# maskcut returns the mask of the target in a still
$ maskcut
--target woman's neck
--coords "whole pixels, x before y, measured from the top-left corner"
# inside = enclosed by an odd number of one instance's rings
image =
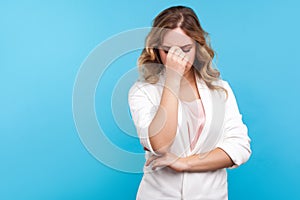
[[[195,76],[193,68],[192,68],[185,74],[184,74],[181,80],[181,85],[184,86],[188,84],[192,84],[195,80]]]

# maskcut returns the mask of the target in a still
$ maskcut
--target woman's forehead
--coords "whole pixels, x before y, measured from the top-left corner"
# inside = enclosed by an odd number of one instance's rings
[[[194,42],[193,39],[192,39],[184,33],[184,32],[181,28],[178,28],[174,29],[167,31],[168,32],[164,35],[162,43],[163,46],[184,46],[195,43]]]

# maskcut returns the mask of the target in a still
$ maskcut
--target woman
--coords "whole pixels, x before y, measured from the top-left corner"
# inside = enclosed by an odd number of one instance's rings
[[[251,153],[250,146],[250,139],[238,108],[235,97],[228,83],[220,78],[220,72],[212,67],[212,61],[214,53],[209,44],[207,33],[203,30],[195,13],[191,8],[180,6],[175,6],[162,11],[154,20],[152,29],[146,39],[146,44],[139,58],[139,66],[141,77],[130,89],[128,96],[130,111],[142,145],[146,151],[146,162],[144,168],[144,174],[137,195],[137,199],[223,199],[228,199],[227,180],[226,168],[234,168],[246,162],[249,158]]]

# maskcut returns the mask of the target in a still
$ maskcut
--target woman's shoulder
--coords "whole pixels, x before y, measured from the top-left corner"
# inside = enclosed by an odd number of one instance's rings
[[[130,91],[135,90],[149,90],[156,89],[159,85],[159,83],[150,83],[146,81],[138,79],[139,80],[137,80],[131,85],[130,90]]]
[[[139,95],[145,95],[153,98],[160,95],[163,89],[164,85],[164,77],[160,76],[158,81],[155,83],[150,83],[143,79],[139,78],[133,83],[128,92],[129,96],[141,94]]]
[[[221,78],[220,79],[213,81],[213,83],[211,84],[215,85],[228,88],[229,86],[229,85],[228,81]]]
[[[223,95],[220,95],[226,99],[230,96],[231,96],[232,90],[229,83],[228,82],[228,81],[221,78],[219,78],[219,79],[212,82],[211,84],[216,87],[216,89],[211,91],[218,93]]]
[[[157,82],[155,83],[151,83],[143,79],[144,78],[139,78],[134,82],[130,88],[130,90],[142,89],[147,90],[157,89],[163,87],[164,85],[164,79],[165,79],[163,75],[159,75],[159,78]]]
[[[228,81],[221,78],[219,78],[219,79],[212,82],[211,84],[215,86],[217,86],[223,88],[228,91],[228,90],[232,90],[231,89],[230,85]]]

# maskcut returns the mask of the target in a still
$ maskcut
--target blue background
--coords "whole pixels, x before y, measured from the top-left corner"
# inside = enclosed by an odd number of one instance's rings
[[[216,62],[223,78],[229,81],[236,95],[244,121],[248,126],[252,144],[253,154],[248,163],[235,170],[229,170],[229,199],[300,199],[300,172],[300,158],[299,97],[300,85],[297,80],[300,72],[299,40],[300,30],[298,23],[300,3],[295,0],[277,1],[253,1],[249,2],[233,1],[171,1],[113,1],[103,0],[100,1],[0,1],[0,88],[1,94],[0,103],[0,199],[134,199],[142,174],[130,174],[111,169],[98,161],[85,149],[78,136],[72,114],[72,93],[76,75],[82,63],[95,46],[109,37],[122,31],[151,25],[151,20],[161,11],[170,6],[180,4],[190,6],[196,11],[205,30],[210,33],[213,48],[217,53]],[[110,136],[112,140],[123,148],[136,151],[142,151],[137,140],[124,141],[120,131]],[[118,67],[129,70],[134,67],[135,63],[123,63]],[[100,123],[105,123],[106,117],[99,117]],[[114,84],[105,79],[107,84]]]

